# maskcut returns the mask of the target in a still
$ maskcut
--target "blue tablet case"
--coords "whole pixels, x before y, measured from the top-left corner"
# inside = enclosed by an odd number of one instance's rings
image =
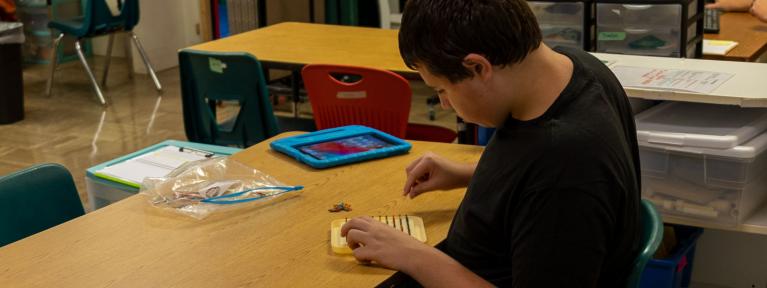
[[[326,129],[273,141],[269,146],[275,150],[286,154],[314,168],[325,168],[407,153],[412,147],[410,143],[386,133],[369,127],[354,125]],[[327,156],[325,151],[316,151],[315,148],[328,143],[335,145],[354,144],[350,148],[368,149],[366,147],[360,148],[356,146],[385,144],[387,146],[365,151],[357,152],[343,152],[351,154]],[[331,154],[335,152],[327,152]]]

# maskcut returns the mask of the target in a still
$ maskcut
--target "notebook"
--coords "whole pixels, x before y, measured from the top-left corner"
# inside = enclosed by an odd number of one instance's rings
[[[731,50],[738,45],[738,42],[733,41],[721,40],[713,40],[703,39],[703,55],[725,55]]]
[[[162,177],[187,162],[200,160],[211,157],[215,154],[205,151],[169,145],[116,164],[108,166],[100,170],[94,172],[94,176],[139,188],[144,178],[151,177]]]

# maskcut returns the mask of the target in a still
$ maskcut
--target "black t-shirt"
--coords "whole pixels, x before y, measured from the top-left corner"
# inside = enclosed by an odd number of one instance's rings
[[[483,278],[501,287],[624,287],[639,247],[641,221],[639,212],[640,198],[640,171],[635,126],[628,99],[617,79],[601,61],[581,50],[561,48],[556,50],[570,58],[575,63],[572,78],[558,98],[542,116],[530,121],[519,121],[510,116],[497,130],[484,151],[464,198],[456,214],[447,237],[439,248]]]

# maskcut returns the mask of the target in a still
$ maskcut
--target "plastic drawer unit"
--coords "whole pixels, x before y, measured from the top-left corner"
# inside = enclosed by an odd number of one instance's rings
[[[596,28],[597,32],[596,51],[610,53],[653,56],[680,57],[695,58],[702,56],[702,40],[703,36],[702,23],[703,0],[648,0],[642,1],[620,0],[599,0],[596,4]]]
[[[642,176],[642,196],[654,202],[662,213],[697,220],[711,221],[726,225],[736,225],[742,222],[764,202],[767,188],[767,133],[763,133],[765,109],[741,108],[730,106],[683,103],[665,103],[637,115],[637,126]],[[698,116],[692,114],[693,108],[699,108]],[[649,131],[648,128],[665,130]],[[707,134],[710,141],[705,142]],[[664,120],[670,122],[663,125]]]
[[[544,42],[551,47],[564,46],[583,49],[587,51],[593,51],[595,38],[594,27],[595,18],[594,9],[594,3],[590,1],[554,0],[556,1],[528,1],[529,6],[535,15],[539,24]]]

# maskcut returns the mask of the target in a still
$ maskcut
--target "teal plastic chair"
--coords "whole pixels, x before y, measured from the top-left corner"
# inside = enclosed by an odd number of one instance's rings
[[[101,85],[105,87],[111,59],[111,55],[115,33],[125,32],[135,45],[158,91],[162,91],[162,87],[137,36],[132,31],[139,21],[139,0],[117,0],[120,8],[120,13],[114,16],[105,0],[84,0],[83,16],[72,19],[49,21],[48,27],[61,32],[54,42],[49,76],[45,93],[50,97],[57,63],[56,55],[62,38],[67,34],[76,38],[75,47],[79,58],[85,70],[102,105],[107,105],[100,87],[84,56],[80,39],[90,38],[109,34],[109,40],[107,48],[107,59]],[[130,70],[129,77],[132,77],[133,69],[130,48],[130,41],[126,40],[125,46]]]
[[[255,57],[247,53],[237,52],[210,52],[185,49],[179,52],[179,60],[181,79],[183,116],[187,138],[193,142],[230,146],[247,147],[277,134],[281,131],[290,131],[294,130],[311,131],[315,130],[313,121],[309,119],[278,118],[274,116],[261,64]],[[217,105],[218,101],[237,101],[240,107],[239,114],[221,123],[217,122]]]
[[[663,239],[663,223],[661,217],[651,202],[643,199],[641,202],[641,210],[642,226],[643,230],[641,236],[641,240],[642,246],[639,254],[635,260],[632,271],[628,279],[626,287],[629,288],[636,288],[640,287],[640,281],[646,265],[650,259],[652,259]]]
[[[325,0],[325,22],[328,24],[333,24],[355,26],[359,25],[359,5],[358,0]]]
[[[0,247],[47,229],[85,214],[71,175],[65,167],[57,164],[41,164],[0,177]]]

